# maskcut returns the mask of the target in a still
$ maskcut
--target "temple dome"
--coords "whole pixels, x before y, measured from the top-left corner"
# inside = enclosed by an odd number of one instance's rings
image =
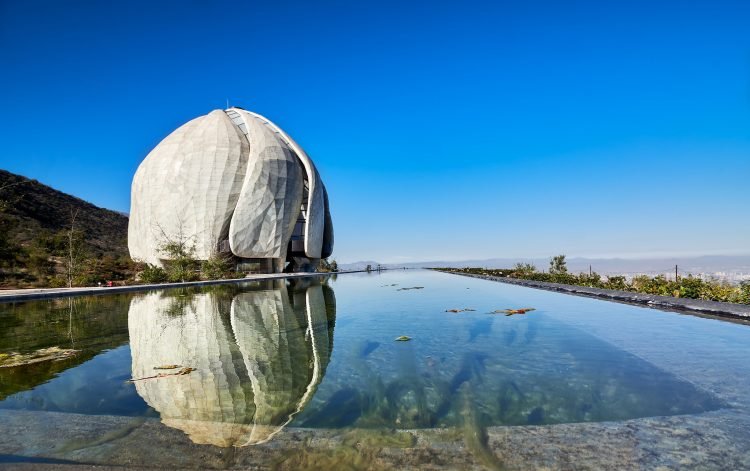
[[[301,147],[281,129],[263,116],[238,108],[216,110],[188,122],[170,134],[151,151],[136,171],[132,184],[128,245],[132,258],[160,266],[166,257],[162,250],[164,243],[175,240],[188,241],[198,259],[205,260],[218,253],[229,252],[238,259],[267,260],[269,271],[282,271],[287,262],[293,262],[293,268],[305,270],[317,265],[317,260],[331,255],[333,247],[333,231],[326,189],[313,162]]]

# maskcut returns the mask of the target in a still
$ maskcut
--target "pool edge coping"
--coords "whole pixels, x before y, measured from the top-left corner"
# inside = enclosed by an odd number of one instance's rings
[[[8,290],[14,292],[4,293],[0,289],[0,303],[37,300],[68,297],[114,294],[126,292],[147,291],[191,287],[196,287],[227,284],[232,284],[281,279],[314,277],[366,272],[366,270],[347,270],[336,272],[288,273],[274,274],[261,274],[243,278],[239,278],[172,283],[150,284],[133,285],[110,287],[51,288],[31,288],[27,290]]]
[[[451,272],[439,270],[431,270],[443,273],[464,276],[560,293],[609,301],[667,311],[713,318],[739,321],[745,323],[750,323],[750,305],[664,296],[579,286],[563,284],[477,274]]]

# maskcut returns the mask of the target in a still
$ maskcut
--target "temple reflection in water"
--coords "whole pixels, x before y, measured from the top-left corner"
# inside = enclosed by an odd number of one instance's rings
[[[332,289],[318,278],[268,281],[258,286],[241,288],[223,285],[201,290],[174,290],[151,293],[132,299],[128,319],[132,356],[132,378],[150,377],[158,373],[154,368],[165,365],[178,365],[195,368],[191,374],[139,381],[135,383],[138,394],[159,413],[164,425],[185,431],[195,443],[226,447],[258,444],[268,441],[300,412],[310,400],[323,377],[332,352],[335,317],[335,297]]]

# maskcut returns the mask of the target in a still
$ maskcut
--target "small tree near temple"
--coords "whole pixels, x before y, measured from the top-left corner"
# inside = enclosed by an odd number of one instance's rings
[[[549,270],[550,274],[564,274],[568,272],[566,261],[566,256],[563,254],[552,257],[550,260],[550,266]]]
[[[201,267],[201,273],[203,278],[209,280],[227,278],[229,278],[236,275],[233,270],[232,260],[229,255],[220,253],[214,253],[209,259],[202,262]]]
[[[186,235],[183,229],[183,224],[179,222],[177,233],[172,235],[166,233],[164,229],[159,226],[162,236],[162,242],[159,248],[160,252],[165,255],[165,269],[168,281],[173,282],[180,282],[193,281],[198,278],[197,272],[198,262],[195,257],[195,237]]]

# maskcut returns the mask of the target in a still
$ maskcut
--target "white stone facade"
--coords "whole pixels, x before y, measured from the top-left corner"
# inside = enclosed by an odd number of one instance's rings
[[[268,260],[273,271],[281,271],[288,262],[293,262],[292,269],[305,269],[317,265],[317,260],[331,255],[333,247],[333,231],[326,189],[312,161],[300,146],[276,125],[260,115],[238,108],[217,110],[189,122],[177,129],[152,150],[136,171],[132,185],[128,241],[131,257],[160,266],[166,257],[161,248],[168,241],[183,240],[194,246],[196,258],[206,260],[219,252],[228,250],[239,259]]]

